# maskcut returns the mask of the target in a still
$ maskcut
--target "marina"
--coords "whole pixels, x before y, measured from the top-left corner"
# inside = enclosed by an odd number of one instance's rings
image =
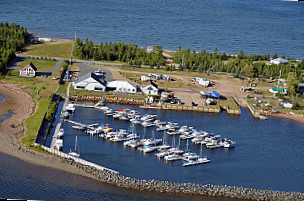
[[[159,120],[160,126],[167,127],[169,120],[171,128],[179,126],[177,130],[178,134],[172,135],[164,134],[165,130],[157,131],[158,126],[144,127],[140,124],[134,124],[133,134],[135,133],[140,137],[129,142],[123,141],[114,143],[113,141],[103,139],[98,135],[88,135],[83,131],[72,129],[73,124],[67,122],[63,124],[65,132],[63,151],[68,153],[71,147],[74,147],[75,139],[76,134],[80,144],[81,158],[118,171],[123,175],[144,179],[157,179],[178,182],[208,183],[215,184],[260,188],[265,188],[270,185],[274,187],[278,190],[285,190],[290,189],[290,185],[288,186],[277,181],[282,179],[286,179],[293,175],[290,171],[284,173],[280,179],[273,175],[278,173],[279,169],[273,172],[268,172],[268,167],[273,165],[286,166],[290,166],[287,164],[282,164],[275,158],[270,157],[268,154],[284,156],[284,149],[272,145],[271,141],[267,140],[271,135],[277,144],[281,139],[288,143],[284,145],[289,147],[292,140],[284,139],[288,136],[280,134],[292,124],[296,134],[304,127],[299,123],[286,121],[276,118],[272,118],[267,121],[267,125],[277,124],[277,122],[284,122],[283,131],[275,130],[261,130],[251,125],[256,124],[260,124],[265,127],[265,124],[251,116],[248,110],[242,109],[242,116],[227,116],[225,113],[221,114],[206,114],[177,111],[172,111],[141,109],[136,106],[109,104],[107,106],[115,111],[123,109],[136,110],[142,115],[147,114],[156,115]],[[76,106],[76,111],[70,116],[69,120],[82,123],[88,125],[97,123],[102,124],[114,129],[122,129],[132,133],[131,122],[125,120],[113,119],[111,115],[106,115],[103,110],[87,107],[82,107]],[[235,148],[208,148],[206,143],[192,143],[192,139],[200,139],[198,136],[187,139],[187,129],[194,129],[206,131],[204,135],[215,133],[212,137],[219,137],[228,138],[237,143]],[[194,153],[203,158],[206,156],[210,163],[204,163],[200,165],[192,164],[187,167],[183,166],[185,160],[181,160],[179,156],[168,157],[167,163],[164,157],[169,155],[166,151],[162,150],[161,146],[166,145],[172,146],[172,141],[173,137],[177,148],[179,143],[182,151]],[[153,132],[156,139],[166,139],[155,147],[147,147],[146,152],[139,151],[135,150],[142,147],[140,150],[144,148],[140,142],[142,138],[151,139]],[[253,185],[253,183],[234,179],[241,172],[243,177],[251,178],[249,181],[261,179],[264,177],[271,178],[267,184],[258,182]],[[255,150],[255,143],[260,143],[267,151],[267,155],[264,149],[259,150]],[[257,164],[254,160],[266,160],[265,165]],[[251,164],[246,168],[246,172],[242,171],[244,164]],[[247,153],[251,155],[254,153],[252,158],[245,157]],[[229,126],[232,122],[236,124],[236,128]],[[196,160],[193,154],[193,159],[190,163]],[[252,140],[253,135],[258,139]],[[253,179],[252,174],[258,175]],[[192,120],[184,117],[190,117],[194,118]],[[298,189],[298,185],[291,188]],[[178,139],[184,135],[184,139]],[[294,179],[297,180],[301,178],[301,176]],[[220,125],[225,123],[225,127]],[[229,140],[225,141],[229,145]],[[298,164],[299,167],[304,164]],[[199,134],[193,133],[194,136]],[[202,155],[200,150],[202,147]],[[293,161],[289,161],[293,165]],[[263,172],[259,171],[263,168]],[[182,175],[177,177],[174,175]],[[277,182],[269,182],[273,180]]]

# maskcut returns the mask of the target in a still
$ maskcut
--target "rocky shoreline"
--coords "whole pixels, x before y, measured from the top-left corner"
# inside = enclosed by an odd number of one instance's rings
[[[116,185],[116,186],[131,189],[142,191],[151,191],[163,193],[170,193],[192,195],[206,196],[217,197],[222,197],[235,199],[258,200],[304,200],[304,194],[297,192],[290,192],[267,190],[260,190],[249,188],[227,186],[211,185],[204,185],[189,183],[178,183],[166,181],[152,180],[137,179],[116,174],[109,171],[103,170],[99,170],[93,167],[87,166],[76,162],[70,158],[60,158],[63,162],[70,165],[82,170],[87,173],[93,176],[103,182]]]

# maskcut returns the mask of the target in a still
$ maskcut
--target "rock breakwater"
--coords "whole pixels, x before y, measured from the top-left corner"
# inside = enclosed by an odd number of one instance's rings
[[[144,100],[142,99],[138,99],[122,97],[116,97],[100,96],[96,96],[78,95],[73,95],[75,96],[71,96],[70,99],[72,101],[86,101],[97,102],[101,100],[101,99],[105,99],[106,103],[112,103],[123,104],[138,105],[142,105],[144,104]]]
[[[219,197],[223,197],[236,199],[259,200],[304,200],[304,194],[297,192],[289,192],[266,190],[260,190],[249,188],[227,186],[211,185],[204,185],[189,183],[178,183],[166,181],[151,180],[137,179],[120,175],[121,174],[115,174],[109,171],[96,169],[96,168],[80,164],[76,162],[70,158],[62,158],[63,162],[64,162],[82,170],[94,176],[100,180],[107,183],[113,184],[119,187],[127,188],[132,189],[143,191],[151,191],[168,193],[172,193],[194,195],[206,196]]]

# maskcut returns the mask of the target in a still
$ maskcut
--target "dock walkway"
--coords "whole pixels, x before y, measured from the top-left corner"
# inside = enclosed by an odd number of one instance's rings
[[[94,127],[90,125],[86,125],[78,122],[66,119],[64,119],[64,121],[75,125],[84,127],[94,130],[95,128]]]

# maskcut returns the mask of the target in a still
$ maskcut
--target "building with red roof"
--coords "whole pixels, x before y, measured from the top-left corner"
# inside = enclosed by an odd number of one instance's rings
[[[20,76],[31,77],[35,77],[37,69],[33,63],[31,62],[29,63],[25,66],[19,70],[19,74]]]

